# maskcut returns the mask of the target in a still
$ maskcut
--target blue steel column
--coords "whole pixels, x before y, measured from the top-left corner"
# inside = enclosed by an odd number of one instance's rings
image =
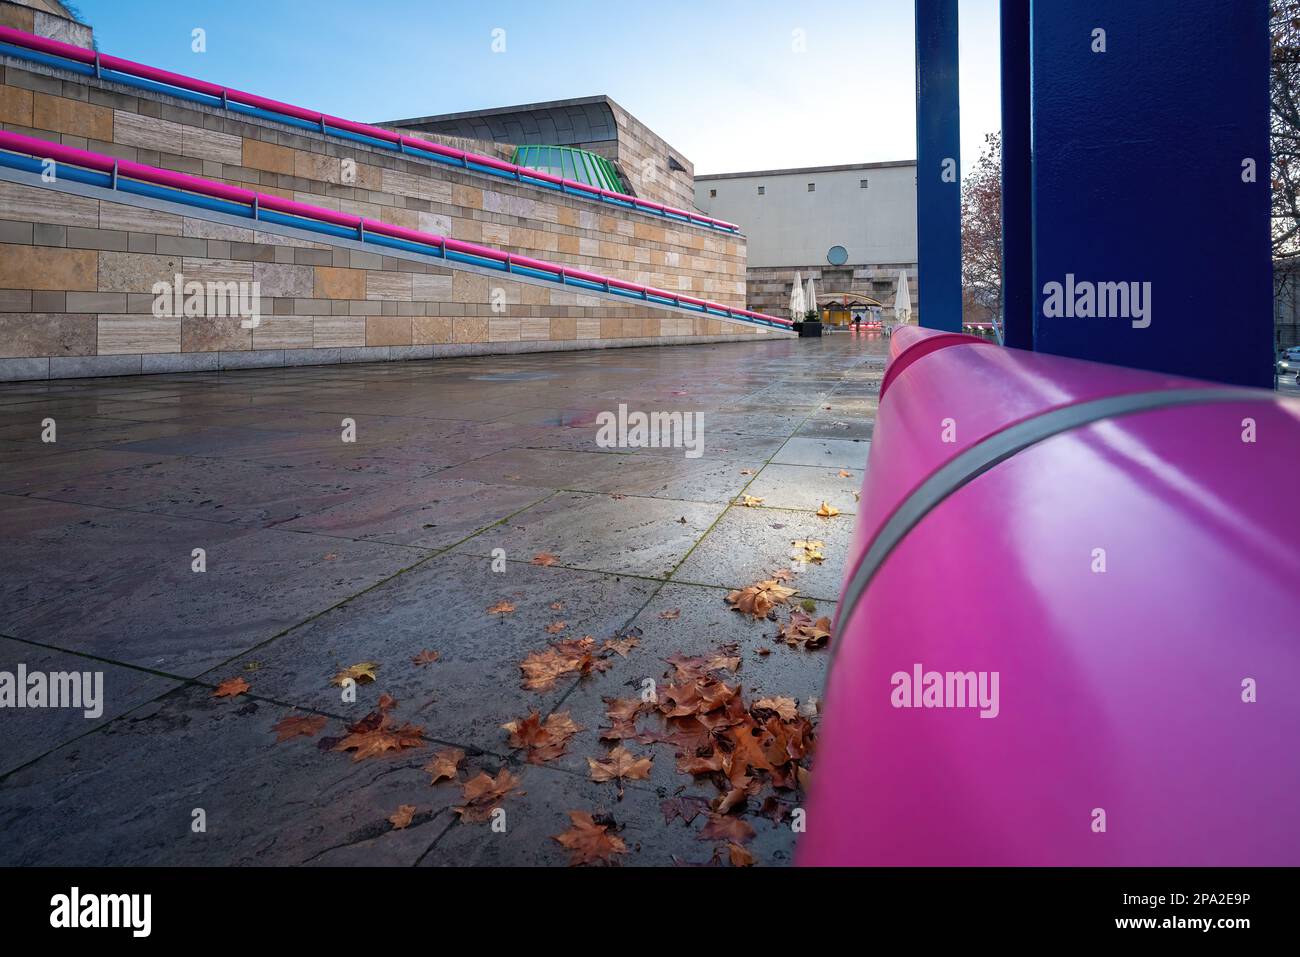
[[[1001,101],[1002,277],[1002,315],[1005,346],[1026,349],[1033,349],[1033,321],[1036,302],[1034,294],[1031,204],[1032,176],[1030,101],[1030,0],[1000,0]]]
[[[915,0],[915,19],[917,88],[917,145],[918,313],[921,326],[951,331],[961,331],[960,130],[958,62],[958,19],[957,0]]]
[[[1037,2],[1032,3],[1033,226],[1035,314],[1035,350],[1244,385],[1268,387],[1272,384],[1272,296],[1270,216],[1269,89],[1270,44],[1267,0],[1180,0],[1176,3],[1091,0],[1087,3]]]

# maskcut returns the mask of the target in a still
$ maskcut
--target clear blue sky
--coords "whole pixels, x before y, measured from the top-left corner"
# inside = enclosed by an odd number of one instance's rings
[[[798,3],[763,0],[660,0],[654,3],[575,0],[198,0],[74,0],[85,20],[94,26],[100,50],[348,118],[375,121],[604,93],[610,95],[693,161],[700,173],[887,160],[915,157],[913,0],[808,0]],[[997,0],[961,0],[962,42],[963,167],[970,169],[985,133],[998,129]],[[191,52],[191,30],[206,30],[207,52]],[[492,52],[493,30],[504,30],[505,52]]]

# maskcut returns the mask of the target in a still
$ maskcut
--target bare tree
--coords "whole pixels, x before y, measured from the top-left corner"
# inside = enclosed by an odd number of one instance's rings
[[[1272,0],[1270,25],[1272,46],[1270,84],[1271,91],[1272,213],[1274,258],[1300,253],[1300,0]]]
[[[961,226],[963,303],[968,320],[980,321],[992,317],[1000,319],[1002,300],[1002,243],[1000,133],[986,134],[984,147],[973,169],[963,180],[961,198]]]

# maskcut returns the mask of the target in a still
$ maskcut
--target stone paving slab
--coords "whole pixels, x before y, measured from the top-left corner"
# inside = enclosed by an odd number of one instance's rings
[[[746,494],[763,499],[763,508],[791,509],[816,512],[823,503],[838,509],[843,516],[854,515],[858,509],[854,493],[861,489],[863,478],[862,470],[793,465],[768,464],[746,490]]]
[[[632,865],[707,864],[717,846],[695,838],[703,822],[665,824],[658,804],[679,792],[711,797],[716,785],[679,776],[670,745],[656,745],[653,777],[618,788],[590,781],[585,758],[601,755],[602,696],[631,694],[641,679],[665,674],[664,657],[738,643],[745,697],[787,695],[808,706],[820,693],[828,655],[775,644],[776,622],[750,622],[726,607],[725,592],[792,567],[795,588],[832,614],[854,518],[817,519],[814,499],[858,487],[874,416],[884,343],[831,337],[807,340],[81,380],[1,387],[0,459],[0,666],[103,671],[108,700],[99,720],[68,710],[2,714],[5,760],[0,762],[0,863],[365,865],[566,864],[568,854],[554,841],[572,809],[612,813]],[[510,825],[504,835],[456,819],[461,784],[431,785],[423,767],[438,747],[456,745],[468,753],[460,777],[510,767],[526,792],[502,801]],[[631,624],[642,629],[641,644],[602,675],[566,675],[539,692],[521,688],[521,660],[563,637],[608,637]],[[596,447],[596,413],[629,410],[697,412],[704,426],[704,457],[688,460],[681,450]],[[362,761],[326,748],[385,694],[395,699],[394,718],[423,726],[426,746]],[[554,765],[526,765],[499,725],[531,710],[569,709],[584,728]],[[788,864],[795,836],[750,809],[758,864]],[[327,720],[319,736],[276,743],[273,725],[310,708]],[[378,671],[349,701],[331,679],[344,667],[373,660]],[[806,536],[825,540],[823,564],[793,565],[789,542]],[[57,451],[31,440],[25,430],[49,413],[64,425]],[[211,686],[238,675],[251,685],[241,697],[214,700]],[[394,828],[387,819],[402,803],[417,807],[409,828]],[[731,504],[742,491],[771,499],[758,509]],[[190,571],[192,548],[207,549],[207,572]],[[341,441],[341,418],[356,419],[357,442]],[[193,808],[207,810],[207,833],[190,830]],[[420,666],[410,659],[429,649],[440,659]],[[556,565],[533,564],[539,552],[553,553]],[[513,612],[486,612],[504,598]]]

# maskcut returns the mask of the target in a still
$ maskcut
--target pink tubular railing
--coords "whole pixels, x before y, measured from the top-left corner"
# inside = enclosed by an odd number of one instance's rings
[[[504,263],[508,270],[514,266],[551,273],[562,283],[568,278],[634,292],[646,297],[663,298],[678,306],[695,306],[724,313],[716,318],[743,317],[783,327],[791,326],[790,320],[700,299],[496,249],[344,213],[209,180],[183,173],[165,170],[11,132],[0,132],[0,149],[41,159],[48,159],[98,172],[244,205],[256,210],[265,210],[357,230],[360,236],[373,233],[440,249],[445,257],[448,251]]]
[[[8,27],[0,27],[0,42],[181,89],[309,122],[322,128],[329,127],[380,140],[413,150],[451,158],[463,163],[484,166],[627,204],[635,208],[649,210],[738,233],[739,225],[711,217],[600,188],[494,158],[395,133],[390,130],[329,115],[117,57],[96,52]]]

